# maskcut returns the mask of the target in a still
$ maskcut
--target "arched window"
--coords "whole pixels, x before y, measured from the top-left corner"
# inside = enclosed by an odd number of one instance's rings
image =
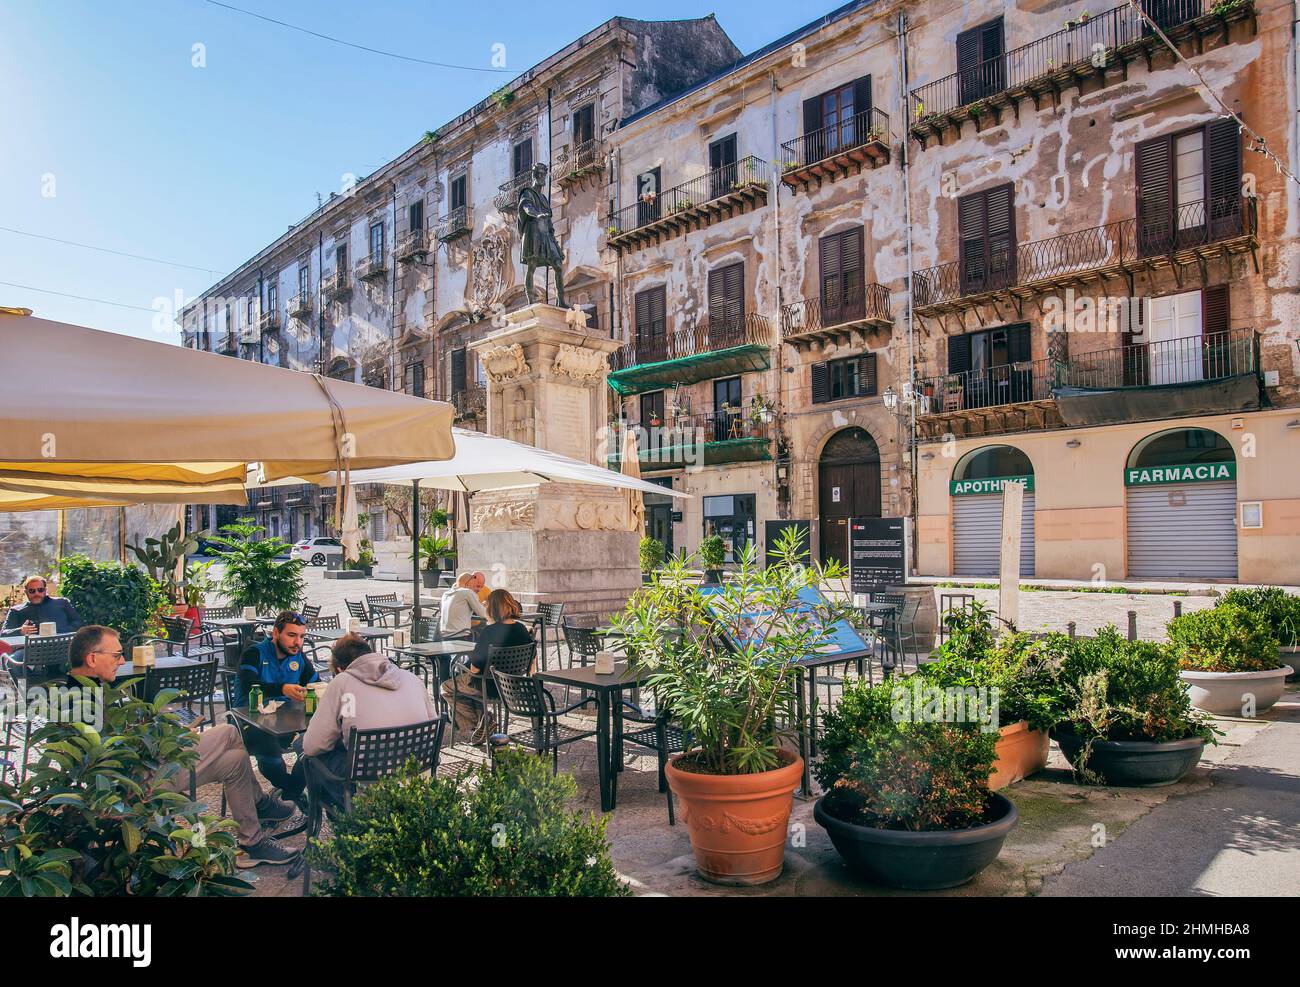
[[[1031,462],[1022,450],[1006,445],[996,445],[979,448],[965,455],[956,465],[953,475],[953,480],[969,480],[1019,476],[1033,476],[1034,470]]]
[[[1185,428],[1168,430],[1154,434],[1143,439],[1135,445],[1128,458],[1127,467],[1131,469],[1189,464],[1235,462],[1235,455],[1230,442],[1218,433],[1207,429]]]

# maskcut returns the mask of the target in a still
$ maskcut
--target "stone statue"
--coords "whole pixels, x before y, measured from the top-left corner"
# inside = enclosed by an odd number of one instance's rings
[[[554,271],[556,286],[556,306],[565,308],[562,268],[564,255],[555,236],[552,223],[552,213],[545,190],[547,166],[539,161],[532,169],[532,184],[522,187],[519,192],[517,215],[518,230],[521,239],[520,260],[525,267],[525,295],[530,304],[537,301],[533,280],[536,268],[541,265]]]

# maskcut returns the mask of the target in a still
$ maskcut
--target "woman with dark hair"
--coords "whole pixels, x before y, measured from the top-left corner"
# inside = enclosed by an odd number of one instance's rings
[[[481,678],[493,647],[501,648],[526,645],[534,642],[528,626],[519,619],[522,611],[520,604],[507,590],[498,589],[490,592],[485,605],[490,622],[480,633],[474,650],[469,656],[469,667],[456,675],[455,679],[444,682],[441,688],[443,697],[449,705],[454,704],[454,729],[460,729],[471,723],[476,724],[470,739],[473,744],[481,743],[496,726],[492,714],[483,715],[481,699],[483,687]]]

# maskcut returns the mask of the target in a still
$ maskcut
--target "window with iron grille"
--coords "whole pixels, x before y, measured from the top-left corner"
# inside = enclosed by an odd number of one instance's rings
[[[956,40],[959,94],[961,104],[965,105],[998,93],[1005,89],[1005,46],[1003,18],[999,17],[959,33]]]
[[[712,331],[734,330],[742,323],[744,316],[744,266],[742,261],[711,270],[708,275],[709,326]]]
[[[451,181],[450,186],[450,209],[453,210],[459,209],[465,206],[467,201],[467,175],[460,175]]]
[[[819,270],[821,290],[820,297],[823,324],[829,326],[861,318],[864,313],[864,229],[860,226],[821,237],[819,241]]]
[[[635,298],[635,323],[637,358],[641,363],[667,359],[666,314],[666,287],[661,285],[636,293]]]
[[[422,200],[418,200],[410,204],[408,211],[408,229],[413,232],[424,230],[424,204]]]
[[[533,163],[533,143],[531,137],[515,144],[513,148],[512,165],[512,174],[516,177],[531,170]]]
[[[467,386],[466,363],[466,349],[462,347],[452,351],[450,363],[450,388],[451,394],[455,395],[465,391]]]
[[[1136,145],[1138,248],[1144,256],[1167,253],[1182,247],[1195,246],[1241,232],[1241,139],[1237,122],[1229,118],[1192,129],[1144,141]]]
[[[575,146],[583,144],[593,139],[594,133],[594,104],[587,104],[573,111],[572,118],[573,135],[572,139]]]
[[[385,247],[385,229],[383,221],[371,225],[369,233],[370,253],[370,260],[377,261],[383,258]]]

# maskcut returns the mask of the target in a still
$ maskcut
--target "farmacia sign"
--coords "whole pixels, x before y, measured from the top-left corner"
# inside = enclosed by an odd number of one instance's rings
[[[1125,472],[1125,486],[1134,486],[1236,480],[1235,462],[1188,464],[1153,467],[1127,468]]]

